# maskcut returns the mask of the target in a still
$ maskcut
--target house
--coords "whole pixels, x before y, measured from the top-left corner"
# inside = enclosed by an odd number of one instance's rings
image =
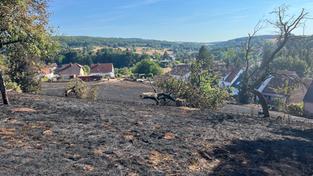
[[[242,75],[244,72],[244,70],[239,68],[235,68],[233,69],[222,79],[221,84],[220,82],[221,87],[232,87],[233,89],[231,94],[236,95],[238,95],[239,91],[239,89],[240,79]]]
[[[232,69],[222,80],[222,86],[225,87],[230,87],[234,85],[234,84],[240,77],[244,71],[243,69],[237,68],[236,69]]]
[[[186,81],[189,79],[191,72],[191,65],[187,64],[178,64],[177,66],[176,64],[170,73],[170,75],[174,77],[176,79]]]
[[[55,72],[56,68],[57,70],[57,65],[55,64],[50,64],[52,65],[47,65],[41,68],[40,68],[38,77],[41,78],[45,77],[49,79],[50,80],[54,79],[56,77]]]
[[[169,67],[167,66],[171,66],[170,65],[172,62],[173,61],[168,59],[164,59],[160,61],[160,66],[164,68]]]
[[[61,79],[69,79],[74,78],[80,76],[84,76],[85,74],[84,69],[83,71],[83,66],[79,64],[67,64],[62,66],[61,65],[61,69],[60,67],[57,72]]]
[[[114,67],[112,63],[108,63],[106,64],[95,64],[91,65],[90,77],[91,76],[99,76],[106,77],[115,78],[115,74]]]
[[[218,60],[214,60],[213,63],[213,69],[214,73],[218,75],[219,76],[224,76],[229,70],[228,71],[227,66],[225,62]]]
[[[280,101],[287,104],[291,104],[300,103],[302,102],[306,92],[307,92],[306,86],[299,82],[300,79],[296,72],[290,71],[278,71],[277,74],[269,76],[258,88],[257,90],[262,93],[265,98],[269,104],[273,105],[279,101]]]
[[[313,118],[313,80],[304,98],[304,114],[306,117],[310,117]]]

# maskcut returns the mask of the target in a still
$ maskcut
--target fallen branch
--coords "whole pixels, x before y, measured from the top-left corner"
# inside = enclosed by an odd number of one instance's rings
[[[156,103],[156,105],[160,105],[161,101],[165,105],[169,102],[171,101],[175,103],[176,103],[177,107],[179,104],[176,98],[174,98],[171,94],[167,93],[160,93],[146,92],[139,96],[143,99],[150,99],[155,101]]]

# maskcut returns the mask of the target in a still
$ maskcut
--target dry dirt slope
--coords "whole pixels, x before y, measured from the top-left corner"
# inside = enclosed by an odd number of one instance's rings
[[[313,175],[313,129],[311,124],[278,122],[273,119],[261,119],[245,117],[236,117],[224,115],[215,115],[208,112],[194,111],[172,107],[158,107],[151,105],[145,105],[138,102],[130,102],[106,101],[90,102],[83,100],[21,94],[22,95],[11,94],[11,107],[0,106],[0,175],[293,175]]]

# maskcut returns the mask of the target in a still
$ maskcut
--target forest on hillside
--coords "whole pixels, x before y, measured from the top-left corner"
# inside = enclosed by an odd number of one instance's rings
[[[178,61],[188,63],[198,56],[197,54],[201,46],[206,46],[209,50],[214,59],[225,62],[228,67],[244,67],[244,48],[248,38],[244,37],[222,42],[206,43],[169,42],[165,41],[138,39],[106,38],[90,37],[68,36],[60,36],[56,37],[65,48],[60,54],[52,60],[59,64],[78,63],[85,65],[90,65],[94,63],[112,63],[118,68],[131,67],[140,61],[149,58],[159,60],[164,57],[160,54],[147,55],[145,54],[139,54],[133,51],[137,47],[144,47],[152,49],[169,49],[173,51],[173,53]],[[271,65],[273,69],[287,70],[296,71],[300,77],[311,75],[313,71],[313,56],[312,52],[313,48],[313,36],[292,36],[289,42],[277,56],[277,60]],[[275,35],[264,35],[262,36],[256,36],[252,41],[253,49],[251,53],[253,62],[256,64],[261,61],[264,56],[270,49],[272,45],[275,45]],[[94,47],[104,46],[107,47],[94,52]],[[120,48],[128,48],[122,51]]]
[[[194,51],[199,49],[204,43],[182,42],[174,42],[157,40],[153,40],[134,38],[108,38],[100,37],[80,36],[55,36],[54,38],[60,42],[63,46],[66,46],[72,48],[86,47],[101,46],[106,46],[114,48],[122,47],[127,48],[146,47],[151,48],[164,49],[164,48],[176,50],[183,50]]]

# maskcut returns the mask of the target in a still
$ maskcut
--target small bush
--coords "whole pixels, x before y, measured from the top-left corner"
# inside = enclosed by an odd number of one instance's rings
[[[99,88],[98,86],[95,86],[90,89],[88,98],[95,101],[96,100],[97,100]]]
[[[273,110],[276,111],[282,112],[286,112],[286,104],[284,100],[279,98],[277,98],[273,100]]]
[[[70,81],[67,86],[66,91],[73,89],[77,98],[85,99],[96,100],[98,96],[98,92],[99,88],[98,86],[94,86],[91,88],[88,87],[87,83],[78,78],[77,78]]]
[[[126,67],[118,69],[116,69],[117,76],[120,77],[124,77],[122,76],[128,77],[132,75],[132,73],[131,69],[130,69]]]
[[[9,81],[10,82],[7,82],[5,83],[7,91],[8,90],[12,90],[16,92],[21,93],[22,91],[20,87],[17,83]]]
[[[49,78],[45,76],[39,79],[41,80],[39,81],[44,82],[48,82],[49,80]]]
[[[88,96],[88,87],[87,83],[78,78],[76,78],[72,80],[67,84],[66,90],[71,90],[72,88],[75,92],[77,97],[80,98],[87,98]]]
[[[159,88],[163,89],[164,92],[173,94],[176,98],[185,99],[187,104],[192,107],[201,108],[215,109],[217,108],[224,103],[224,101],[228,98],[228,94],[227,91],[218,87],[212,86],[213,85],[211,81],[207,80],[207,81],[202,82],[200,87],[193,86],[191,83],[180,80],[170,77],[162,77],[158,79],[157,79],[156,83]]]
[[[304,114],[304,104],[302,103],[298,104],[293,104],[288,106],[287,109],[289,114],[297,116],[303,116]]]

